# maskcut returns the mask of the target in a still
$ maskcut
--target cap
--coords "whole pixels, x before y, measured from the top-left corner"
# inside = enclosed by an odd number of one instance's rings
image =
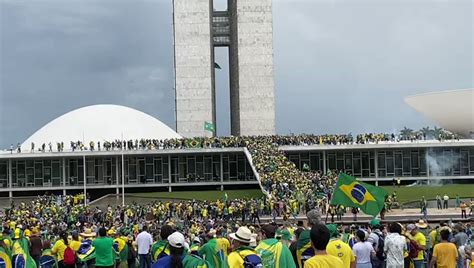
[[[408,230],[406,231],[411,231],[417,229],[416,225],[414,224],[408,224],[406,229]]]
[[[185,240],[184,235],[178,232],[175,232],[170,235],[167,239],[170,245],[175,248],[183,248],[185,245]]]
[[[380,226],[380,220],[375,218],[371,220],[369,224],[373,227],[377,227]]]
[[[337,225],[335,224],[329,224],[325,226],[328,228],[330,234],[330,238],[338,237],[339,234],[337,229]]]

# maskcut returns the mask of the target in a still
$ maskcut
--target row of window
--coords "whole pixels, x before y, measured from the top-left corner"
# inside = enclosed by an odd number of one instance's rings
[[[124,156],[124,171],[126,184],[182,183],[194,182],[210,182],[229,181],[248,181],[255,180],[253,172],[244,154],[210,154],[205,155],[157,156]],[[64,168],[62,160],[12,160],[12,187],[28,187],[63,186],[63,172],[66,185],[84,185],[84,167],[82,158],[65,159]],[[86,158],[86,178],[88,184],[101,185],[112,185],[121,182],[122,158],[120,156],[114,157]],[[8,187],[8,161],[2,160],[0,164],[0,185],[3,189]]]
[[[324,153],[319,151],[307,153],[288,153],[289,159],[302,169],[305,164],[309,166],[311,170],[341,170],[353,174],[354,176],[367,178],[376,177],[376,170],[378,173],[378,177],[421,177],[429,175],[432,176],[463,176],[474,175],[474,148],[439,148],[433,149],[428,149],[380,150],[376,151],[332,151],[326,152],[326,163],[324,163]]]

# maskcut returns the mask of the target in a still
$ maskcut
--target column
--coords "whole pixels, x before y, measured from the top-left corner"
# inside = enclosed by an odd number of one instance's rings
[[[84,184],[84,205],[87,205],[87,183],[86,166],[86,159],[84,154],[83,159],[83,168]]]
[[[12,186],[13,188],[12,181],[12,159],[9,159],[8,162],[8,177],[9,193],[9,197],[11,198],[13,197]]]
[[[378,180],[379,176],[378,171],[378,152],[375,148],[374,153],[374,164],[375,176],[376,182],[375,180],[375,185],[378,186]]]
[[[427,183],[429,186],[430,182],[430,166],[428,161],[426,161],[426,168],[427,176],[426,174],[427,179]],[[429,158],[427,158],[428,156],[428,150],[425,150],[425,156],[424,154],[425,160]]]
[[[170,193],[172,190],[171,183],[172,185],[172,181],[171,172],[172,174],[171,170],[172,172],[171,165],[171,157],[172,156],[168,155],[168,161],[169,165],[168,166],[169,184],[168,189]]]
[[[224,182],[223,177],[223,155],[221,152],[220,157],[220,172],[221,184],[220,188],[222,192],[224,189],[223,180]],[[247,162],[247,159],[246,160]]]
[[[66,187],[65,189],[66,185],[66,158],[63,158],[62,161],[62,171],[63,187],[63,196],[66,195]]]
[[[326,152],[327,151],[323,150],[323,174],[326,174],[327,172],[326,156]]]
[[[116,193],[118,199],[119,189],[119,161],[118,156],[115,157],[116,169],[116,178],[115,176],[116,182]]]

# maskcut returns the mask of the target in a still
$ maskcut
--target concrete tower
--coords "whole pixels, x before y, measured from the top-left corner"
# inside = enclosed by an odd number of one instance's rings
[[[209,136],[216,134],[204,129],[205,122],[216,122],[214,51],[215,47],[229,47],[230,79],[230,97],[231,135],[262,135],[275,133],[275,118],[273,66],[272,0],[228,0],[228,9],[224,11],[214,11],[212,0],[173,0],[174,16],[176,114],[177,132],[185,137],[200,136]]]

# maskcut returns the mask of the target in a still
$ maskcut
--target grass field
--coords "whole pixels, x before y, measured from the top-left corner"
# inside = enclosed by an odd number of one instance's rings
[[[420,200],[423,195],[427,199],[435,199],[437,194],[443,195],[446,193],[451,199],[455,198],[456,194],[459,194],[461,198],[467,198],[474,197],[474,184],[451,184],[453,185],[433,186],[420,186],[404,187],[382,186],[387,190],[390,195],[393,191],[397,191],[398,198],[401,203]],[[224,192],[218,191],[185,191],[181,192],[171,192],[135,193],[129,195],[131,196],[148,198],[179,199],[213,200],[222,199],[224,195]],[[255,198],[263,196],[263,193],[257,189],[248,189],[244,190],[226,190],[229,199],[242,198],[246,199],[249,198]]]
[[[223,192],[219,191],[193,191],[173,192],[169,193],[169,192],[142,193],[128,194],[131,196],[139,197],[160,198],[167,198],[174,199],[172,198],[180,199],[211,200],[215,200],[224,198],[224,192],[227,193],[229,199],[244,198],[244,199],[253,198],[257,198],[263,196],[263,194],[260,190],[256,189],[247,189],[245,190],[227,190]]]
[[[474,197],[474,184],[450,184],[452,185],[432,186],[421,186],[403,187],[383,186],[388,192],[390,194],[396,191],[398,198],[401,203],[405,203],[411,201],[416,201],[420,200],[424,196],[427,200],[435,199],[436,195],[438,194],[442,195],[447,194],[453,200],[458,193],[461,198],[467,198]]]

